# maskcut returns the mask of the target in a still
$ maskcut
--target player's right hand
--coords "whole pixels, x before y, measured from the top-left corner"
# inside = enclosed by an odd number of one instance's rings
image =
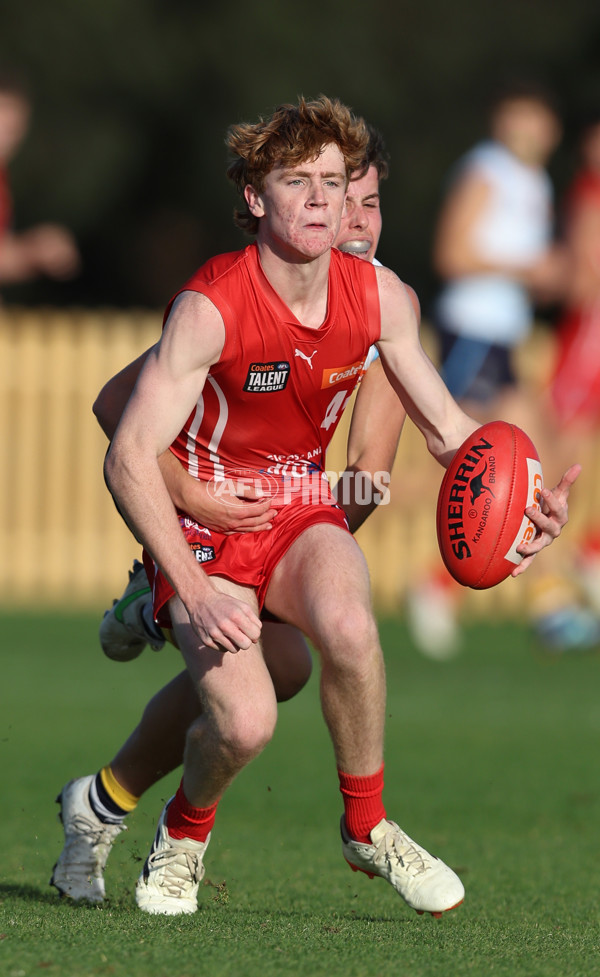
[[[235,654],[248,649],[259,640],[263,624],[251,607],[243,601],[216,590],[209,602],[203,604],[201,608],[188,610],[192,626],[204,645],[212,649]]]

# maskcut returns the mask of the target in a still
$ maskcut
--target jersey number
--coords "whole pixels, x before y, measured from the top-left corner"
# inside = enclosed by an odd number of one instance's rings
[[[341,390],[336,393],[329,404],[322,422],[321,427],[327,430],[332,426],[336,424],[344,408],[347,401],[350,397],[352,393],[345,390]]]

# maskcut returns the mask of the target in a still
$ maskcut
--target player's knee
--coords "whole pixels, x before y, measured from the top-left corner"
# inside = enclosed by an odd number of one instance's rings
[[[222,754],[227,755],[235,766],[243,766],[261,753],[270,741],[274,733],[277,717],[276,703],[273,699],[273,703],[250,701],[239,705],[219,724],[218,735]]]
[[[373,615],[369,607],[357,603],[340,605],[330,612],[324,634],[324,647],[337,657],[342,656],[356,661],[364,652],[368,654],[374,643],[377,644],[377,629]]]
[[[271,722],[269,717],[247,717],[241,716],[232,728],[228,730],[223,742],[225,750],[239,762],[245,764],[260,754],[269,743],[273,735],[275,727],[275,721]]]

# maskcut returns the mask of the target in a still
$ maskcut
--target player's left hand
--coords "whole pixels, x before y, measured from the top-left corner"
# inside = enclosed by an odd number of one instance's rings
[[[580,464],[575,464],[566,471],[555,488],[551,489],[544,488],[541,492],[542,497],[541,510],[534,506],[525,509],[525,513],[536,527],[536,533],[534,538],[531,542],[521,544],[516,551],[525,557],[512,573],[514,578],[526,570],[540,550],[549,545],[559,536],[568,519],[568,498],[571,487],[579,476],[581,469]]]

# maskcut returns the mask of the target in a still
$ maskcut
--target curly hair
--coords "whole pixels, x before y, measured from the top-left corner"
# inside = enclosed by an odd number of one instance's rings
[[[352,173],[351,179],[353,180],[362,178],[371,166],[375,166],[379,181],[387,179],[389,175],[389,157],[382,134],[375,127],[368,123],[366,123],[369,139],[365,155],[358,169]]]
[[[369,133],[363,120],[355,116],[341,101],[322,95],[310,102],[300,97],[297,105],[283,104],[277,107],[269,118],[260,118],[257,123],[242,123],[231,127],[228,131],[226,143],[233,158],[226,172],[243,198],[245,186],[250,184],[260,193],[264,187],[265,176],[276,166],[293,167],[304,161],[316,159],[325,144],[335,143],[342,153],[348,180],[353,171],[363,166],[369,140]],[[238,227],[250,234],[257,234],[259,219],[253,216],[245,204],[244,209],[234,211],[234,221]]]

